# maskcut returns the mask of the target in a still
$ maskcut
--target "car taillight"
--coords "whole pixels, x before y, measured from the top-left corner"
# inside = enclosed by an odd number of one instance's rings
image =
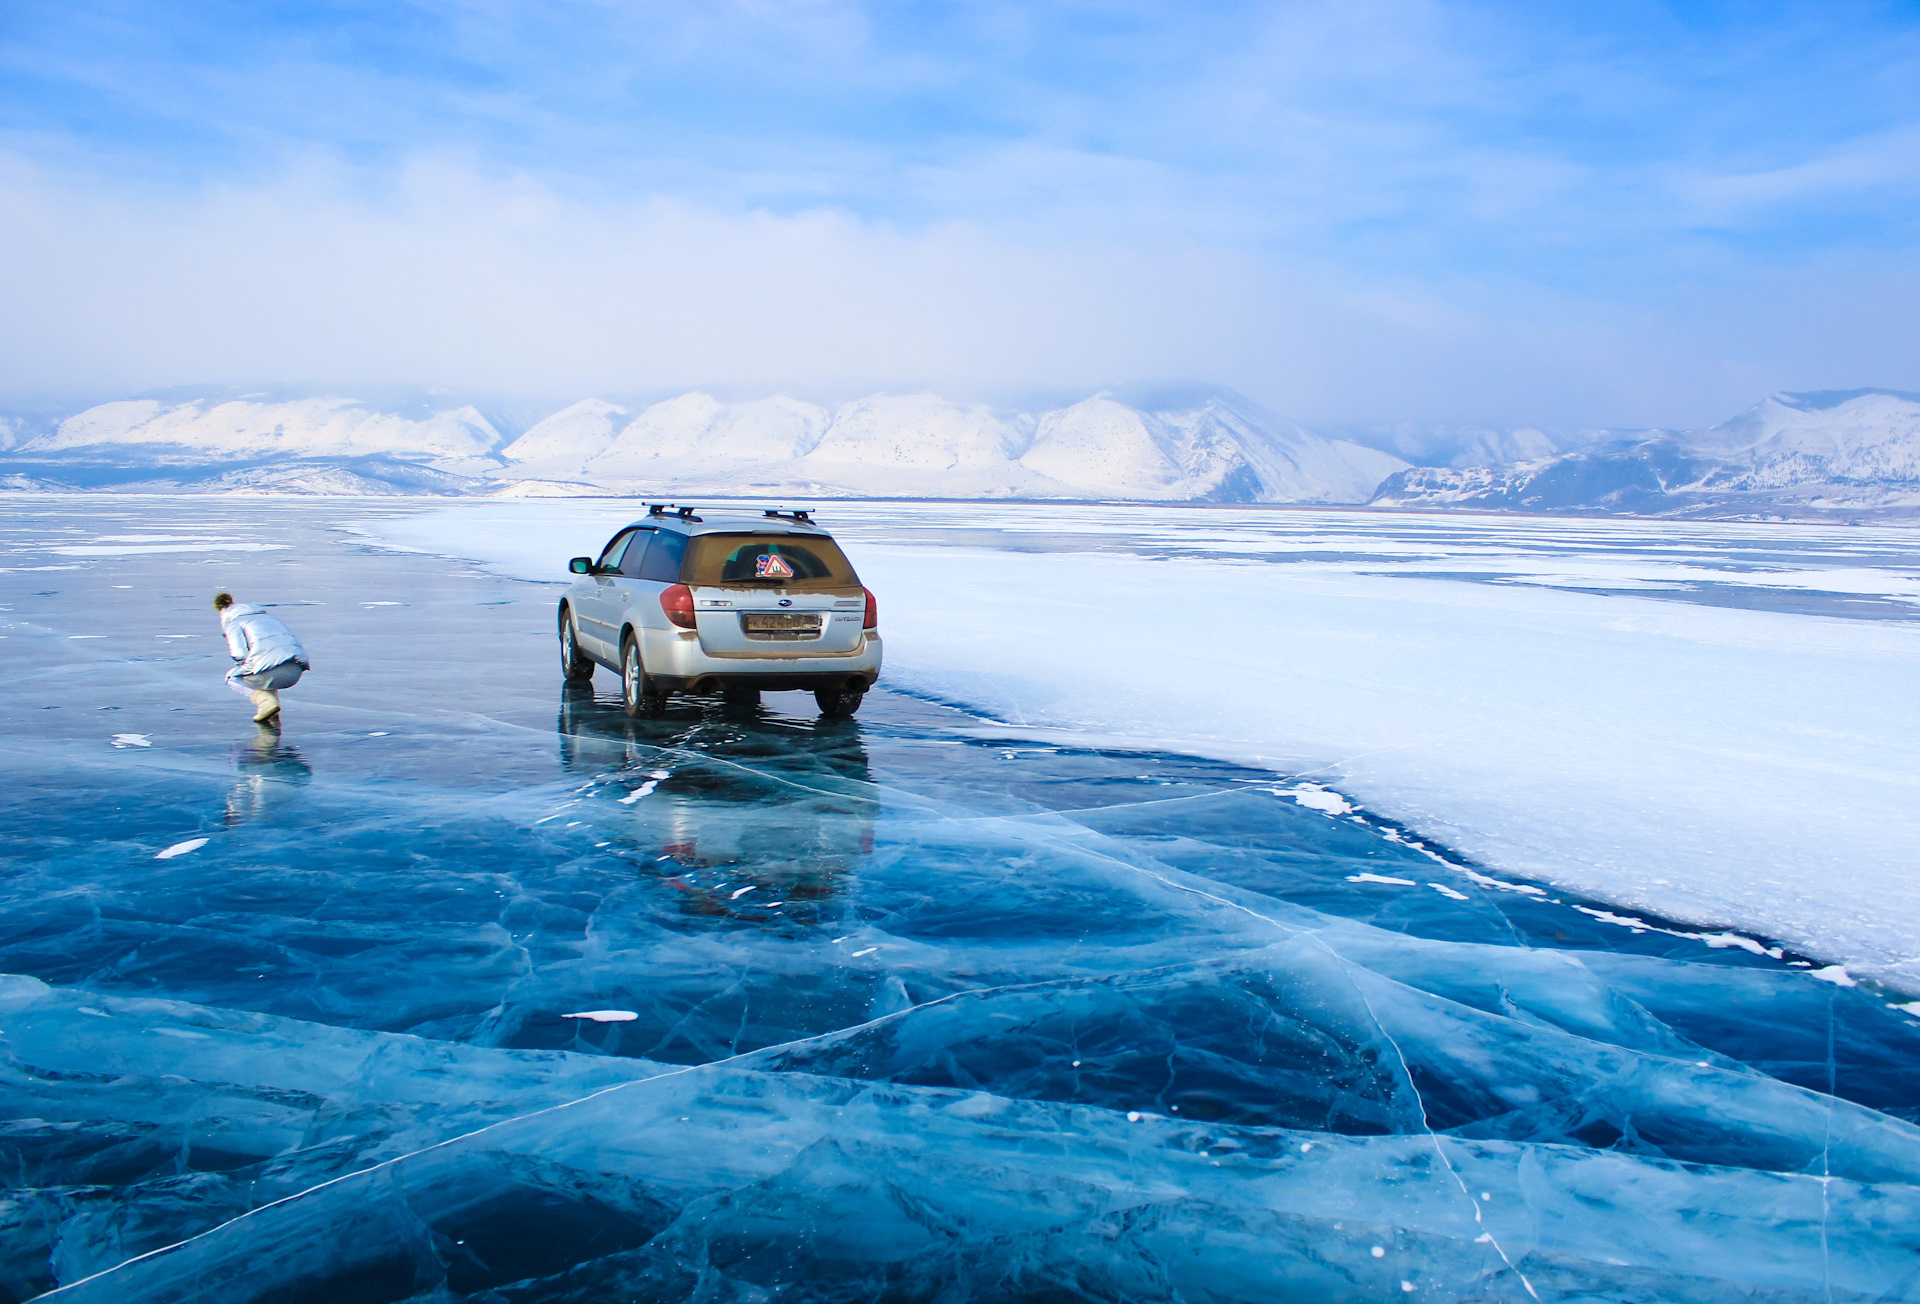
[[[696,621],[693,595],[686,585],[674,584],[662,591],[659,599],[663,612],[671,623],[681,628],[696,629]]]
[[[876,597],[870,590],[864,589],[865,597],[865,614],[863,628],[867,630],[877,629],[878,610]]]

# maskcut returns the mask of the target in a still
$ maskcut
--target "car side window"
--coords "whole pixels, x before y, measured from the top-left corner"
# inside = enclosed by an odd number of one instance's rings
[[[656,532],[639,565],[638,578],[667,583],[679,583],[682,563],[687,546],[687,537],[671,530],[661,530]]]
[[[623,577],[640,578],[646,557],[655,545],[657,531],[644,527],[636,529],[634,539],[629,543],[619,564],[619,572]]]
[[[639,533],[637,530],[629,529],[616,535],[608,544],[596,564],[596,571],[610,572],[618,570],[623,556]]]

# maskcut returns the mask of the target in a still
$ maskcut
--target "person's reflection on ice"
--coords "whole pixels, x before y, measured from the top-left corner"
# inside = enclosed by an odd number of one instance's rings
[[[230,747],[230,757],[239,775],[226,800],[225,823],[228,828],[262,817],[294,788],[305,784],[311,779],[311,768],[297,748],[283,740],[279,730],[270,724],[261,724],[251,739],[238,740]]]

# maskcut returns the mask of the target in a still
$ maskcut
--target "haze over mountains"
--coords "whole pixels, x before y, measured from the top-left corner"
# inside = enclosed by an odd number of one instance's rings
[[[1135,403],[1105,392],[1059,408],[1025,410],[954,401],[932,394],[877,394],[831,406],[785,395],[732,401],[697,391],[650,403],[591,397],[554,410],[475,402],[425,390],[363,398],[267,391],[176,393],[101,403],[69,415],[23,412],[0,415],[0,488],[322,494],[679,495],[990,498],[1361,504],[1401,508],[1704,515],[1920,515],[1920,395],[1881,390],[1774,395],[1725,423],[1702,431],[1561,432],[1438,427],[1317,433],[1227,391],[1203,390]]]

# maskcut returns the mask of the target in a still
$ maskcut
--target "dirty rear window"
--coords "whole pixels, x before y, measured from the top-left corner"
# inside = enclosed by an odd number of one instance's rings
[[[830,588],[857,588],[860,583],[850,563],[833,540],[818,537],[738,534],[708,534],[693,538],[681,574],[682,582],[691,585],[727,585]]]

